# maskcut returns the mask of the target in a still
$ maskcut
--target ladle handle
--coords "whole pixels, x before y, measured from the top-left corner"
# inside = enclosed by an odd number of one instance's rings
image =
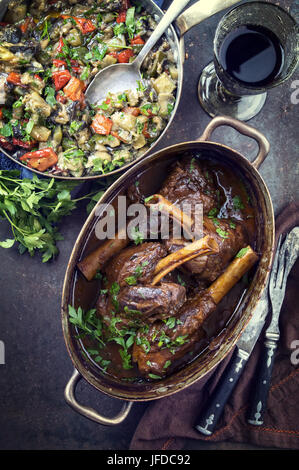
[[[185,7],[191,0],[174,0],[163,17],[161,19],[157,26],[145,44],[135,60],[134,63],[137,67],[141,66],[145,58],[152,49],[163,34],[166,30],[182,11]]]
[[[176,25],[178,29],[181,37],[182,36],[193,27],[197,25],[206,19],[221,11],[234,5],[235,4],[240,2],[240,0],[200,0],[193,5],[185,11],[178,17],[176,21]]]
[[[75,396],[75,390],[77,385],[79,381],[82,377],[80,373],[75,369],[72,376],[66,386],[64,394],[66,402],[77,412],[85,417],[90,419],[94,421],[99,424],[110,426],[117,425],[123,422],[127,417],[131,409],[133,402],[124,402],[121,410],[115,417],[111,418],[106,417],[100,414],[95,410],[89,407],[80,404],[77,400]]]

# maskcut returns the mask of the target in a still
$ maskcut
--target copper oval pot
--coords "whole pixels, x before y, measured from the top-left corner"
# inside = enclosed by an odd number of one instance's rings
[[[178,81],[176,93],[176,102],[171,116],[164,130],[158,138],[146,152],[135,160],[129,162],[123,166],[106,174],[82,176],[83,177],[67,177],[41,172],[34,169],[29,170],[41,176],[52,177],[57,179],[70,180],[88,180],[101,179],[111,175],[120,174],[141,160],[147,155],[152,152],[154,148],[160,141],[171,125],[176,113],[180,100],[182,92],[185,52],[184,43],[184,34],[192,28],[211,16],[239,2],[239,0],[200,0],[183,12],[177,19],[175,24],[176,28],[170,26],[165,34],[171,46],[176,62],[178,73]],[[140,0],[139,3],[158,20],[162,19],[163,13],[153,0]],[[19,160],[15,158],[4,148],[0,146],[0,151],[23,168],[29,168]],[[7,8],[8,0],[0,0],[0,22],[4,16]]]
[[[98,204],[112,204],[118,195],[124,194],[129,186],[138,179],[146,185],[147,195],[154,194],[165,178],[169,167],[187,151],[203,151],[205,160],[210,155],[227,165],[241,176],[248,189],[256,215],[256,249],[261,256],[250,284],[236,311],[223,332],[220,343],[216,348],[208,348],[196,359],[171,375],[157,382],[137,384],[125,383],[113,378],[102,372],[87,358],[75,337],[75,331],[68,319],[68,303],[88,310],[93,304],[99,287],[97,281],[82,280],[77,271],[77,263],[100,243],[95,237],[94,230],[101,213],[95,208],[86,221],[75,244],[66,272],[62,300],[62,326],[67,349],[75,367],[75,371],[65,390],[65,398],[74,409],[86,416],[102,424],[117,424],[125,419],[133,402],[157,399],[180,391],[203,377],[223,360],[231,351],[251,317],[253,311],[265,287],[272,259],[275,226],[272,202],[267,188],[262,178],[257,170],[269,152],[269,144],[266,138],[258,131],[246,124],[228,117],[216,117],[209,124],[202,135],[198,140],[182,143],[168,147],[147,157],[125,173],[104,194]],[[92,409],[81,406],[75,398],[76,383],[82,377],[99,391],[125,401],[122,411],[113,419],[105,418]],[[227,125],[256,140],[259,146],[259,152],[252,164],[241,154],[227,146],[209,141],[212,133],[220,125]]]

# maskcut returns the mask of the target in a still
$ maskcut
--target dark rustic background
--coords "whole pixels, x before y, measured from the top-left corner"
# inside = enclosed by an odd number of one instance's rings
[[[65,240],[59,244],[60,254],[56,261],[43,265],[38,257],[19,256],[15,248],[8,250],[1,249],[0,282],[1,301],[0,314],[0,338],[5,344],[5,365],[0,365],[0,449],[128,449],[132,435],[147,404],[135,404],[127,420],[120,426],[109,428],[98,425],[77,414],[65,404],[63,395],[65,386],[73,371],[73,367],[65,347],[60,322],[60,303],[62,287],[66,265],[74,243],[86,216],[85,208],[81,207],[61,224],[61,231]],[[299,78],[298,73],[287,83],[269,92],[266,104],[260,114],[248,122],[265,134],[271,144],[271,151],[260,171],[271,193],[276,215],[291,201],[298,200],[298,113],[299,105],[291,104],[291,83]],[[196,93],[198,80],[201,70],[212,59],[212,44],[216,25],[225,12],[221,12],[188,32],[185,37],[187,59],[184,68],[184,86],[179,108],[171,128],[160,143],[159,148],[182,141],[191,140],[199,137],[210,119],[200,107]],[[81,381],[77,389],[80,402],[92,407],[108,415],[114,415],[120,408],[120,403],[95,391],[86,382]],[[238,150],[252,160],[257,152],[256,143],[227,127],[216,130],[213,139]],[[245,449],[253,447],[234,443],[218,444],[195,443],[196,448],[223,449]],[[295,14],[295,1],[279,0],[278,4]],[[9,237],[9,228],[3,221],[0,225],[0,240]]]

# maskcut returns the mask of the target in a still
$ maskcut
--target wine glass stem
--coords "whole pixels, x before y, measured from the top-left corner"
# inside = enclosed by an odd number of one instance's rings
[[[223,85],[219,79],[218,78],[216,88],[217,86],[217,92],[219,96],[223,102],[237,102],[239,101],[241,97],[238,95],[236,95],[226,89]]]

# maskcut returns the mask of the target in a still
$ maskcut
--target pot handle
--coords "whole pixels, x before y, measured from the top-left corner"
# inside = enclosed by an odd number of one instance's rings
[[[89,407],[84,406],[78,403],[75,396],[75,390],[77,385],[79,381],[82,377],[80,373],[75,368],[73,374],[71,377],[65,388],[64,395],[66,401],[75,411],[99,424],[110,426],[117,425],[123,422],[127,417],[131,409],[133,402],[125,402],[122,407],[121,411],[113,418],[108,418],[101,415],[96,411]]]
[[[204,20],[225,9],[235,4],[240,2],[240,0],[200,0],[183,12],[177,19],[175,23],[179,33],[181,37],[182,36],[193,27],[199,24]]]
[[[232,127],[242,134],[249,137],[254,139],[258,143],[259,149],[258,154],[252,164],[257,170],[263,162],[267,156],[270,150],[270,145],[268,141],[264,135],[256,129],[249,125],[243,122],[228,116],[217,116],[210,121],[200,138],[199,137],[198,141],[209,141],[212,134],[214,130],[220,126],[225,125]]]

